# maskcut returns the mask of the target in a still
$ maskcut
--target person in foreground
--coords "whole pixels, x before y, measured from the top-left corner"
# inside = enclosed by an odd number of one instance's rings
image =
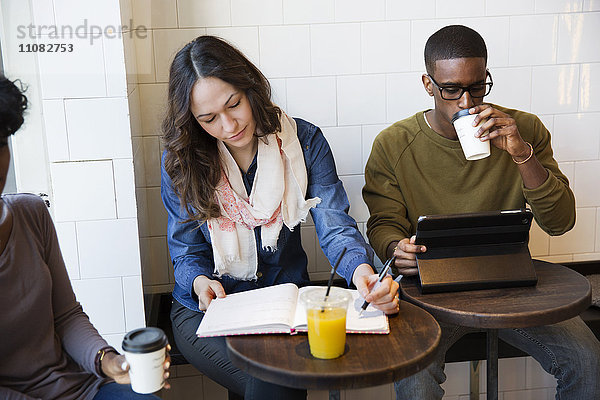
[[[429,38],[425,47],[425,61],[427,73],[422,76],[423,87],[434,100],[435,107],[398,122],[381,132],[375,140],[366,168],[363,196],[371,214],[367,226],[368,239],[380,257],[396,256],[396,265],[404,276],[417,274],[415,255],[428,249],[413,243],[417,220],[420,215],[486,211],[523,208],[528,202],[540,227],[550,235],[560,235],[572,228],[575,221],[575,202],[566,177],[561,172],[553,156],[549,133],[537,117],[529,113],[483,103],[483,97],[489,93],[492,85],[491,75],[486,68],[487,52],[483,38],[471,28],[455,25],[442,28]],[[600,399],[600,344],[582,320],[578,317],[553,325],[519,329],[501,329],[498,334],[501,339],[533,356],[545,370],[557,378],[557,399]],[[439,386],[446,380],[443,370],[445,352],[455,341],[468,332],[468,328],[440,323],[442,330],[439,357],[430,367],[395,384],[397,399],[441,399],[445,391]],[[478,115],[473,124],[486,120],[476,135],[491,142],[491,156],[480,160],[466,161],[451,121],[453,114],[465,108]]]
[[[8,194],[0,197],[0,398],[4,400],[58,399],[63,400],[110,400],[159,399],[152,395],[134,394],[129,384],[128,366],[124,357],[107,344],[92,325],[74,295],[60,250],[53,222],[42,199],[32,194]],[[4,189],[10,160],[9,137],[21,127],[28,100],[13,82],[0,75],[0,192]],[[164,365],[166,378],[168,374],[169,360]]]
[[[200,36],[182,48],[176,55],[170,69],[167,115],[163,123],[165,150],[163,154],[161,192],[168,215],[168,245],[174,268],[175,284],[171,316],[176,344],[188,360],[207,376],[246,399],[285,398],[306,398],[306,391],[282,387],[255,379],[233,366],[227,356],[224,338],[198,338],[195,333],[211,300],[232,293],[289,282],[302,286],[308,284],[307,257],[301,245],[299,224],[311,213],[321,246],[332,265],[346,247],[337,271],[349,284],[354,284],[372,305],[388,313],[398,313],[397,283],[388,277],[377,289],[373,289],[377,277],[372,267],[372,251],[357,229],[356,223],[347,213],[349,206],[342,184],[337,175],[331,151],[320,129],[304,120],[289,117],[270,100],[270,86],[266,78],[242,53],[221,39],[210,36]]]

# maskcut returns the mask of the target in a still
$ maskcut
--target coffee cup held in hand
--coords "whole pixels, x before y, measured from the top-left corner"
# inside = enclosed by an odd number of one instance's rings
[[[130,367],[129,374],[131,382],[132,390],[141,394],[146,394],[155,392],[161,389],[164,385],[164,371],[163,366],[166,355],[166,346],[168,342],[166,335],[160,328],[148,327],[134,330],[127,333],[123,339],[122,346],[126,359]]]
[[[482,141],[477,137],[475,135],[480,126],[485,122],[481,121],[477,126],[473,126],[473,121],[477,114],[469,114],[469,109],[463,109],[453,115],[452,119],[452,123],[457,133],[465,158],[470,161],[482,159],[488,157],[490,154],[490,145],[489,141]],[[483,136],[487,135],[489,132],[484,132]]]

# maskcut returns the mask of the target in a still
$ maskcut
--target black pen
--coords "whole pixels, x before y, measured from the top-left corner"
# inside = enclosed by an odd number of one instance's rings
[[[384,265],[381,272],[380,273],[377,281],[373,289],[374,290],[377,286],[385,277],[391,266],[395,261],[395,257],[391,257],[393,258],[388,259]],[[365,311],[370,303],[365,300],[363,304],[359,313],[359,318],[362,314],[364,310]]]

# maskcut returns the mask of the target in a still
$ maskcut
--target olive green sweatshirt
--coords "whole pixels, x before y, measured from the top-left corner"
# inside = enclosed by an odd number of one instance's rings
[[[535,189],[525,189],[518,168],[507,152],[491,145],[491,156],[480,160],[466,161],[459,142],[443,137],[429,127],[422,112],[396,123],[382,131],[375,140],[366,166],[363,196],[370,212],[367,228],[368,239],[381,260],[387,258],[386,249],[391,242],[412,236],[415,232],[418,217],[422,215],[502,210],[523,208],[528,203],[539,226],[550,235],[560,235],[573,227],[575,220],[575,200],[567,179],[562,173],[553,157],[549,132],[535,115],[493,105],[497,109],[510,115],[515,119],[522,138],[533,145],[536,158],[549,172],[548,177],[544,183]]]

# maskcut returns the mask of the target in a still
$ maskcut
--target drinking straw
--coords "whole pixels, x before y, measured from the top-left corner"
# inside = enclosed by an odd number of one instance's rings
[[[345,253],[347,249],[348,248],[344,247],[335,264],[333,269],[332,269],[330,277],[328,283],[327,289],[324,300],[326,302],[332,285],[335,274],[341,260]]]

